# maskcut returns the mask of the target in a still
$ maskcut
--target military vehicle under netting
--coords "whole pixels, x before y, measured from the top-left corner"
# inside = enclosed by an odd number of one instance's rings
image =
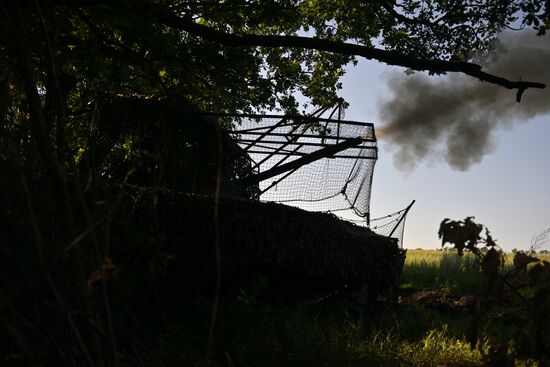
[[[404,253],[395,238],[378,235],[368,228],[372,172],[377,155],[376,140],[373,124],[307,116],[278,116],[201,114],[179,101],[132,98],[112,98],[98,103],[96,123],[92,132],[89,147],[80,160],[80,171],[94,180],[103,180],[107,191],[115,187],[122,193],[121,206],[113,223],[112,253],[117,263],[144,268],[161,267],[164,280],[172,280],[190,289],[210,291],[219,270],[223,275],[224,291],[233,292],[254,276],[264,277],[272,294],[278,297],[285,293],[300,297],[326,294],[335,290],[365,288],[372,300],[381,295],[392,295],[403,265]],[[154,239],[138,250],[126,231],[139,227],[138,243],[144,238]],[[216,264],[216,245],[220,252]],[[362,221],[363,225],[356,225],[353,221]],[[266,118],[273,124],[265,125]]]

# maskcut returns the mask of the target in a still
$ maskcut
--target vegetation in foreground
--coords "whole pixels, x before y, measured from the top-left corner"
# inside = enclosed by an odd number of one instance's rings
[[[225,299],[222,303],[215,346],[209,362],[222,366],[318,366],[473,366],[494,365],[495,360],[488,357],[497,339],[507,342],[513,339],[516,328],[511,319],[486,318],[481,322],[477,345],[473,349],[470,342],[475,304],[473,296],[482,290],[473,286],[475,280],[480,281],[481,276],[471,257],[460,258],[455,250],[409,250],[403,273],[403,287],[400,292],[399,301],[395,307],[366,307],[362,302],[362,292],[357,292],[351,295],[334,294],[328,297],[305,301],[298,304],[274,304],[266,301],[267,284],[263,278],[256,278],[234,299]],[[175,360],[192,364],[205,362],[210,303],[204,302],[193,306],[170,323],[174,329],[157,342],[159,347],[143,352],[148,363],[161,365]],[[516,358],[508,365],[523,366],[545,366],[534,358]],[[451,288],[447,279],[454,279]],[[548,260],[549,256],[543,254],[542,259]],[[512,254],[506,254],[508,259],[512,259]]]
[[[251,295],[244,291],[237,305],[232,305],[239,311],[229,317],[233,322],[226,321],[220,333],[229,339],[222,338],[227,360],[233,360],[236,365],[316,365],[407,366],[471,366],[492,365],[498,362],[495,356],[495,345],[497,341],[511,349],[506,352],[513,355],[515,346],[511,341],[517,332],[517,327],[512,317],[498,318],[489,317],[478,321],[478,333],[475,348],[471,344],[476,303],[474,297],[482,291],[482,275],[479,270],[479,264],[471,254],[461,258],[455,249],[443,250],[409,250],[403,273],[403,284],[398,304],[392,308],[363,308],[360,304],[361,293],[344,299],[336,297],[318,302],[311,301],[289,308],[262,305],[260,288],[256,287]],[[534,358],[522,357],[500,362],[518,366],[543,366],[544,362]],[[505,254],[508,270],[513,268],[513,254]],[[539,255],[540,260],[550,260],[549,255]],[[232,335],[241,336],[236,339]]]
[[[367,310],[357,306],[357,302],[340,300],[323,303],[304,303],[289,309],[270,306],[261,311],[250,309],[244,304],[227,305],[225,317],[220,332],[221,366],[229,359],[234,365],[301,366],[319,365],[326,366],[437,366],[448,363],[464,366],[480,365],[482,356],[479,350],[470,348],[463,335],[467,332],[463,322],[464,316],[457,314],[448,314],[413,303],[402,304],[391,310],[375,309]]]

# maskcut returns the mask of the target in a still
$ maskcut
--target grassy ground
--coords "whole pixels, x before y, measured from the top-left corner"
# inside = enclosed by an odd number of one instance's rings
[[[470,330],[471,312],[459,312],[443,307],[436,308],[414,301],[402,302],[393,308],[365,310],[352,299],[321,303],[310,302],[289,309],[279,310],[269,306],[259,313],[257,307],[249,307],[258,300],[241,299],[246,307],[240,309],[241,314],[230,319],[238,320],[247,319],[248,323],[226,323],[221,331],[225,336],[226,356],[238,365],[246,365],[246,361],[256,361],[249,365],[343,366],[483,366],[482,350],[486,350],[487,345],[482,343],[478,349],[472,349],[466,340]],[[461,258],[452,251],[420,250],[409,250],[403,272],[402,287],[404,293],[425,288],[439,289],[458,296],[478,292],[480,281],[479,265],[473,257],[467,255]],[[505,339],[511,335],[510,325],[493,321],[485,321],[481,338],[486,341],[496,335]],[[534,361],[518,361],[516,365],[537,366]],[[257,333],[256,338],[249,338],[250,333]],[[505,257],[510,264],[512,255]],[[235,334],[243,337],[235,339]]]
[[[420,289],[427,287],[447,297],[459,297],[478,290],[479,275],[474,258],[459,259],[450,251],[409,250],[403,273],[403,286],[400,303],[394,307],[381,306],[369,309],[359,303],[360,293],[350,297],[324,300],[310,300],[297,305],[276,306],[265,302],[261,282],[243,291],[239,298],[222,301],[214,346],[211,353],[213,365],[220,366],[449,366],[484,366],[482,352],[487,350],[487,340],[497,335],[503,340],[511,336],[510,324],[485,321],[482,326],[481,345],[472,349],[467,341],[471,323],[471,312],[444,307],[432,307],[435,303],[422,303],[407,295],[418,294]],[[203,302],[176,314],[177,318],[165,321],[169,326],[165,337],[158,341],[158,347],[153,351],[143,351],[144,361],[156,365],[173,365],[174,360],[187,365],[202,365],[208,344],[208,327],[210,319],[210,302]],[[535,361],[518,361],[515,366],[539,366]]]
[[[451,363],[463,366],[478,366],[482,356],[478,350],[471,350],[461,336],[465,333],[464,324],[457,318],[442,317],[438,312],[424,309],[416,305],[400,306],[393,310],[362,310],[351,304],[343,301],[326,305],[305,305],[278,313],[276,309],[267,309],[263,315],[244,312],[238,317],[232,317],[233,320],[248,319],[247,323],[238,322],[225,324],[221,334],[227,335],[224,339],[224,353],[237,365],[300,366],[438,366]],[[252,332],[256,337],[250,338]]]
[[[352,302],[340,300],[323,303],[307,302],[289,307],[278,307],[259,304],[252,307],[244,299],[236,303],[223,302],[213,358],[217,366],[442,366],[481,366],[481,353],[477,349],[472,350],[465,341],[464,334],[468,331],[462,318],[455,315],[443,315],[437,311],[424,308],[416,304],[399,305],[394,309],[365,309]],[[150,356],[150,362],[161,361],[167,365],[177,351],[186,351],[186,355],[180,355],[182,364],[195,365],[200,363],[206,349],[207,312],[199,318],[195,312],[193,319],[187,319],[184,314],[180,320],[171,320],[175,332],[159,342],[156,352]],[[191,324],[203,327],[184,328],[179,326]]]

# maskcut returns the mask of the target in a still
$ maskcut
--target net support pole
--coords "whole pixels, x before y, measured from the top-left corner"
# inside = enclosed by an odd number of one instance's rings
[[[391,237],[394,233],[403,220],[404,220],[408,213],[411,208],[415,202],[415,200],[413,200],[405,210],[403,214],[397,223],[388,236],[389,237]]]
[[[329,146],[306,155],[291,162],[274,167],[268,170],[254,175],[248,176],[242,180],[247,184],[255,184],[283,173],[291,170],[295,170],[305,165],[324,158],[332,156],[344,150],[360,145],[365,140],[361,137],[348,139],[341,143]]]

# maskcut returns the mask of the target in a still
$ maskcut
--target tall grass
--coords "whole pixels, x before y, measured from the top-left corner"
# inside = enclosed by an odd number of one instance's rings
[[[410,287],[415,288],[438,288],[454,292],[474,292],[478,290],[481,283],[481,277],[478,260],[472,255],[467,253],[462,256],[458,256],[457,252],[453,250],[408,250],[403,272],[402,282],[402,286],[406,288]]]
[[[441,328],[429,330],[422,339],[417,341],[410,341],[395,335],[391,332],[385,333],[378,333],[359,346],[359,350],[363,359],[371,365],[404,366],[441,366],[443,365],[478,366],[482,365],[482,353],[477,349],[471,349],[467,343],[460,339],[450,336],[447,330],[447,325],[443,325]]]
[[[440,271],[445,272],[453,272],[457,273],[464,272],[479,272],[480,266],[479,259],[473,255],[469,253],[464,254],[463,256],[459,256],[456,251],[444,251],[442,255],[439,260],[439,267]]]
[[[466,251],[461,258],[454,249],[437,250],[407,249],[406,259],[403,270],[402,283],[402,288],[438,288],[457,293],[470,292],[474,292],[478,291],[481,283],[481,276],[478,259]],[[514,253],[504,253],[505,269],[512,266]],[[542,260],[550,261],[550,254],[536,254],[535,256]]]
[[[354,305],[341,302],[332,304],[322,305],[303,304],[281,312],[274,308],[269,307],[262,313],[250,313],[245,310],[239,315],[234,313],[227,319],[221,332],[224,352],[235,365],[290,366],[437,366],[445,365],[464,366],[482,366],[481,352],[476,349],[472,350],[464,338],[464,323],[456,320],[448,320],[436,312],[414,304],[401,305],[393,310],[376,310],[376,312],[360,312]]]

